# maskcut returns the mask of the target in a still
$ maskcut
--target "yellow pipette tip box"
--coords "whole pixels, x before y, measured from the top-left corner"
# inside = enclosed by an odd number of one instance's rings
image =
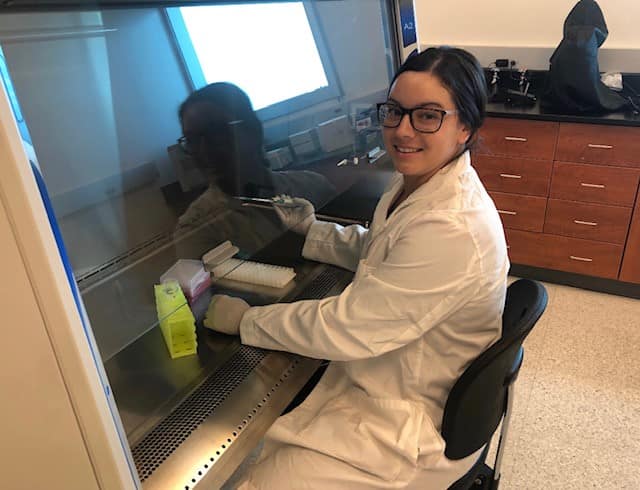
[[[185,297],[177,281],[168,281],[162,284],[154,286],[156,305],[159,323],[168,349],[172,359],[194,354],[197,352],[197,341],[195,325],[195,319],[188,305]]]

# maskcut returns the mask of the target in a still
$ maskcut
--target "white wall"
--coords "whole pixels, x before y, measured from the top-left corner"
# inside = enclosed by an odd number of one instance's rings
[[[0,308],[3,313],[3,326],[19,325],[12,333],[11,344],[20,347],[6,349],[0,357],[0,389],[3,393],[2,412],[0,419],[0,457],[2,461],[2,487],[9,489],[46,488],[51,490],[80,488],[99,490],[99,486],[71,402],[67,386],[61,372],[60,361],[56,359],[35,292],[20,250],[10,219],[16,217],[7,215],[4,202],[0,202],[0,264],[6,276],[11,278],[10,287],[0,286]],[[15,165],[12,161],[3,161],[3,165]]]
[[[577,0],[540,0],[533,2],[498,0],[451,0],[447,2],[432,0],[415,0],[419,41],[422,46],[446,44],[467,47],[477,55],[485,65],[483,58],[510,57],[520,60],[530,68],[547,69],[548,58],[561,40],[564,20]],[[600,51],[600,62],[602,70],[640,71],[640,0],[599,0],[609,31],[609,36]],[[497,51],[493,48],[507,48],[513,51]]]

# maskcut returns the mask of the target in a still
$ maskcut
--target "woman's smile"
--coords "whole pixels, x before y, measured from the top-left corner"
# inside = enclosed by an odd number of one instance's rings
[[[469,129],[459,121],[452,96],[436,75],[430,73],[409,71],[403,73],[397,77],[391,89],[387,103],[396,111],[389,114],[397,125],[383,126],[383,138],[396,168],[405,177],[405,186],[411,192],[427,181],[446,164],[463,151],[465,143],[469,136]],[[437,114],[441,118],[431,131],[417,130],[411,117],[416,119],[420,129],[433,119],[424,119],[428,115],[432,118]],[[430,112],[417,112],[421,109],[430,110]]]
[[[402,156],[406,157],[407,156],[415,155],[423,151],[423,148],[418,147],[414,147],[403,145],[394,145],[394,149]]]

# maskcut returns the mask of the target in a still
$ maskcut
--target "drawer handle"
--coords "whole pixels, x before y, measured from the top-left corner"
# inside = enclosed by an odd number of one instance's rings
[[[589,144],[587,145],[589,148],[596,149],[613,149],[613,146],[611,145],[593,144]]]
[[[570,255],[570,259],[577,261],[586,262],[593,262],[593,259],[589,258],[582,257]]]
[[[502,173],[498,175],[503,178],[514,179],[521,179],[522,177],[521,175],[513,174],[506,174]]]
[[[527,138],[518,137],[506,136],[503,138],[508,141],[521,142],[526,142],[528,141]]]
[[[599,184],[584,183],[579,184],[584,187],[593,188],[603,189],[607,186]]]
[[[498,212],[499,214],[514,215],[514,216],[517,215],[517,212],[513,211],[503,210],[498,209]]]
[[[578,220],[574,220],[575,225],[576,224],[590,226],[597,226],[598,224],[597,222],[593,222]]]

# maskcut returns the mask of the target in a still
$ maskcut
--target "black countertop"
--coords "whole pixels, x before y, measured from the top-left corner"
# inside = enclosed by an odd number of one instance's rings
[[[618,112],[599,115],[570,115],[551,112],[541,108],[538,101],[535,106],[527,108],[519,107],[511,107],[501,103],[491,103],[487,104],[487,117],[493,117],[548,121],[577,123],[582,123],[640,127],[640,115],[634,114],[630,110],[623,112]]]
[[[540,107],[540,96],[534,107],[519,107],[507,105],[501,102],[487,104],[487,116],[492,117],[535,120],[574,123],[598,124],[620,126],[640,126],[640,114],[634,114],[630,108],[619,112],[595,114],[583,114],[579,115],[562,113],[563,111]],[[633,98],[636,104],[640,104],[640,73],[622,73],[625,89],[623,96]],[[530,83],[530,93],[539,95],[543,93],[548,74],[547,70],[527,70],[527,79]],[[514,71],[511,75],[505,71],[501,71],[499,86],[503,89],[518,90],[519,72]],[[484,69],[489,91],[492,74],[490,69]]]

